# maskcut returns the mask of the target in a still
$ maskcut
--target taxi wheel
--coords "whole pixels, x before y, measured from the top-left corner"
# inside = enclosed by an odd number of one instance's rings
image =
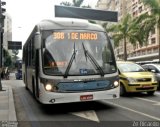
[[[122,96],[126,94],[126,92],[125,88],[123,84],[120,84],[120,96]]]
[[[155,91],[150,91],[146,93],[149,95],[154,95]]]

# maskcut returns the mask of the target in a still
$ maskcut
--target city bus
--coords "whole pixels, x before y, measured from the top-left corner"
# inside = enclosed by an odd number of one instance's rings
[[[43,104],[49,104],[66,103],[86,101],[93,101],[105,99],[114,99],[119,98],[119,81],[118,72],[113,49],[110,38],[107,34],[105,30],[99,25],[91,23],[87,20],[68,18],[56,18],[53,20],[43,20],[36,24],[34,28],[23,47],[23,52],[22,69],[23,79],[26,89],[29,90],[38,101]]]

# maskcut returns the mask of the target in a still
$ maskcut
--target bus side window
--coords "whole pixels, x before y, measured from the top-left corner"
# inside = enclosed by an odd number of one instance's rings
[[[35,51],[35,67],[36,73],[36,77],[38,77],[39,69],[39,50],[37,48]]]
[[[34,68],[35,66],[35,58],[36,60],[35,56],[35,52],[36,52],[35,48],[34,37],[31,39],[32,46],[31,44],[31,63]]]

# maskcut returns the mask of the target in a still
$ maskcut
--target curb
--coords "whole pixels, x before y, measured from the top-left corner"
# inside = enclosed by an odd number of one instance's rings
[[[8,95],[9,93],[9,108],[8,112],[9,116],[8,120],[11,121],[17,121],[17,119],[15,109],[14,101],[13,96],[13,92],[11,87],[8,87],[8,93],[9,91]]]

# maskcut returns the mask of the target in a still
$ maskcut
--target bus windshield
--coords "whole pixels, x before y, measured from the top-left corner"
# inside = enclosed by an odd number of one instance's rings
[[[55,31],[44,31],[42,36],[44,41],[42,42],[44,43],[42,49],[43,53],[42,57],[43,61],[43,70],[45,74],[50,75],[70,76],[89,75],[102,75],[116,72],[116,67],[115,60],[111,45],[108,40],[107,37],[104,32],[77,30],[59,30]]]

